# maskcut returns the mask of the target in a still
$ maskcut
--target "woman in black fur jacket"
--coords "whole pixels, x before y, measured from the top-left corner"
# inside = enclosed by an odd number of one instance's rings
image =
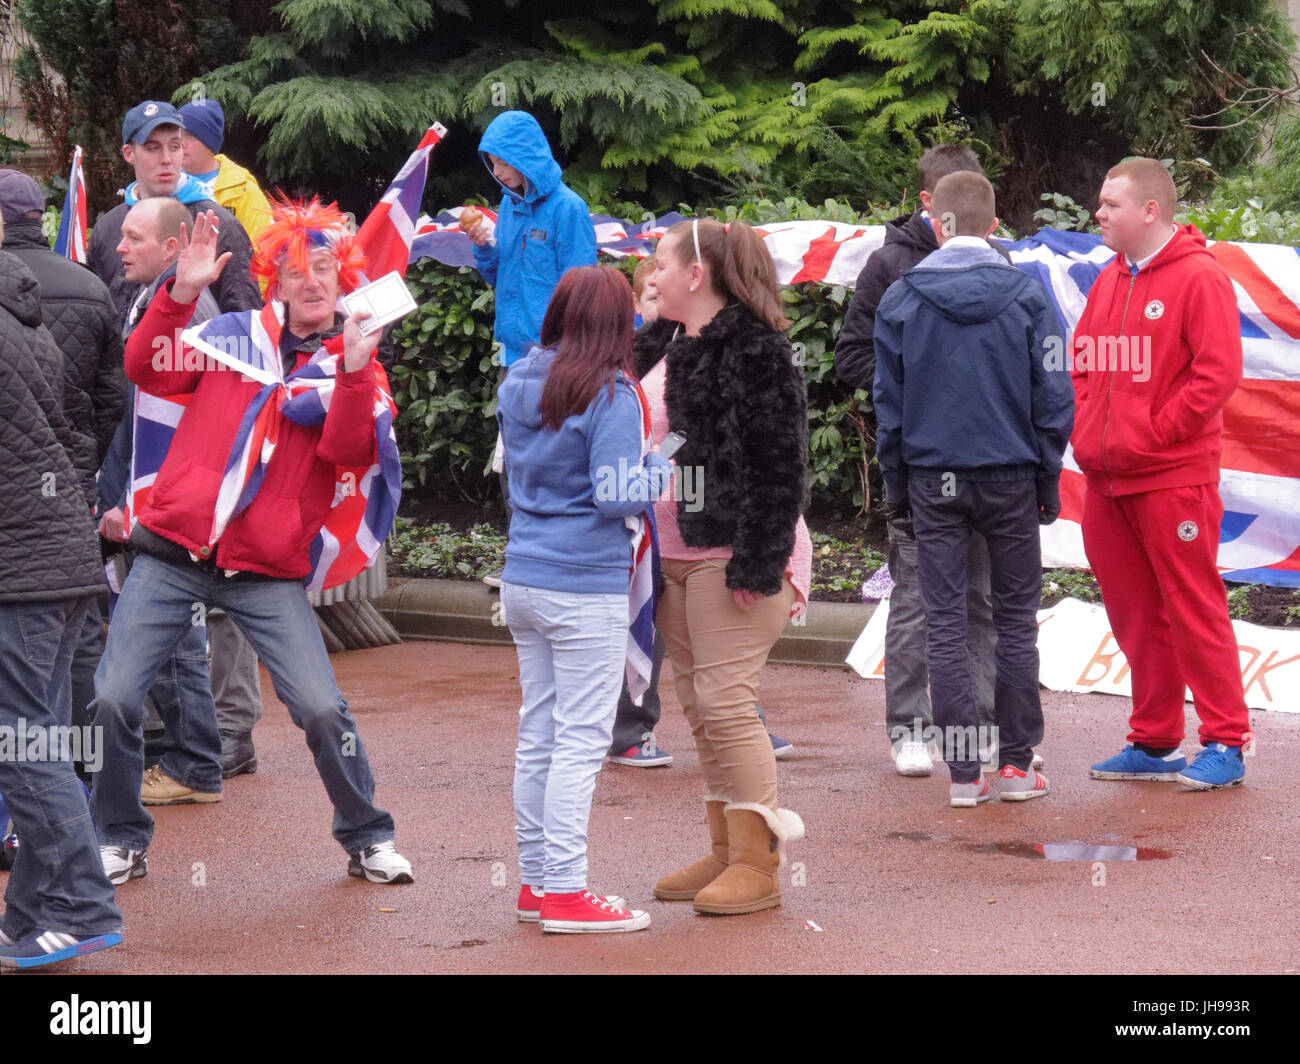
[[[812,548],[801,514],[808,497],[806,388],[785,330],[773,261],[759,237],[745,224],[704,221],[679,223],[660,240],[654,283],[659,294],[660,322],[638,333],[635,352],[657,439],[674,430],[687,439],[676,455],[674,497],[656,505],[665,583],[656,616],[674,667],[676,692],[691,725],[709,790],[706,800],[712,845],[711,855],[658,881],[654,894],[664,900],[693,900],[697,911],[720,914],[748,913],[781,904],[779,870],[785,842],[803,837],[800,817],[779,807],[772,745],[754,709],[758,675],[792,613],[806,608]]]

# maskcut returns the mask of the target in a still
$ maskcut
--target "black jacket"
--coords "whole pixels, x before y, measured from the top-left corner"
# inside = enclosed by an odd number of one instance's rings
[[[642,376],[667,353],[670,357],[666,367],[665,397],[670,427],[687,438],[674,460],[681,466],[700,466],[703,508],[688,512],[685,499],[677,501],[679,526],[684,541],[692,547],[732,547],[733,556],[727,567],[726,587],[767,595],[780,593],[785,566],[793,550],[798,519],[809,502],[806,385],[788,340],[753,316],[743,304],[730,303],[693,339],[675,323],[661,319],[637,332],[635,343],[638,374]]]
[[[12,255],[0,251],[0,466],[5,474],[0,479],[0,604],[76,598],[100,592],[106,582],[83,492],[68,452],[73,445],[60,398],[63,356],[42,324],[38,282],[24,264]]]
[[[872,392],[876,360],[873,338],[876,310],[887,289],[907,271],[938,248],[937,240],[922,212],[918,211],[886,222],[884,244],[869,256],[857,279],[852,297],[836,342],[834,355],[837,377],[852,388]],[[1006,251],[996,242],[989,243],[1009,261]]]
[[[94,500],[95,473],[104,457],[123,410],[125,391],[122,341],[116,325],[116,315],[107,288],[91,271],[51,251],[38,220],[21,220],[5,225],[3,248],[24,262],[38,280],[42,319],[63,354],[65,366],[63,405],[73,438],[71,456],[89,504]]]
[[[259,310],[264,304],[259,289],[250,274],[252,250],[248,236],[233,213],[209,200],[185,204],[193,217],[201,210],[214,210],[218,220],[218,255],[231,251],[232,257],[211,289],[221,313],[244,310]],[[126,279],[116,248],[121,240],[121,225],[130,208],[125,202],[100,216],[94,227],[87,252],[90,267],[108,287],[116,310],[116,320],[120,325],[139,290],[137,284]]]
[[[920,211],[886,222],[884,244],[870,255],[859,275],[835,347],[835,366],[838,377],[852,388],[872,391],[875,369],[875,355],[873,337],[876,310],[885,292],[906,270],[911,268],[938,247],[934,234]]]

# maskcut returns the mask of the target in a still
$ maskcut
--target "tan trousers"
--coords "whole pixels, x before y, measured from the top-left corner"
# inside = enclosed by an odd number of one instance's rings
[[[676,693],[692,730],[711,799],[757,803],[777,809],[776,771],[770,739],[755,710],[759,675],[771,649],[785,628],[796,593],[788,578],[779,594],[757,600],[746,610],[739,609],[725,583],[726,558],[691,561],[663,559],[664,586],[656,616],[673,668]]]

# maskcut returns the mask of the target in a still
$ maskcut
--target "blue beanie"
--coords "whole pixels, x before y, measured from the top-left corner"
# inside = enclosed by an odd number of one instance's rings
[[[198,139],[214,154],[220,151],[224,137],[224,113],[222,107],[216,100],[204,99],[183,105],[179,112],[184,120],[184,129]]]

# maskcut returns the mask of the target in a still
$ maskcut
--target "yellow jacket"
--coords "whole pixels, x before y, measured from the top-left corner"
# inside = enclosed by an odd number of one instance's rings
[[[246,232],[251,242],[255,242],[258,236],[271,220],[270,206],[266,197],[249,171],[222,154],[215,156],[221,167],[214,183],[214,200],[234,213]]]

